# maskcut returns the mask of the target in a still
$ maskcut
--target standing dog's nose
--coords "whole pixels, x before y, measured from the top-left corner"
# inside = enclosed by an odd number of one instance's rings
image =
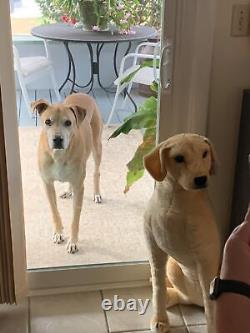
[[[53,140],[54,148],[55,149],[63,149],[63,138],[60,136],[55,136]]]
[[[207,176],[200,176],[202,177],[198,177],[194,178],[194,182],[196,187],[198,188],[202,188],[206,186],[207,180]]]

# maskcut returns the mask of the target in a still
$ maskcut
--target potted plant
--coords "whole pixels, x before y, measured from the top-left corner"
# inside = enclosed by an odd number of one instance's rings
[[[79,7],[81,20],[85,29],[87,30],[91,30],[96,29],[97,31],[100,30],[105,30],[108,28],[109,18],[109,9],[110,9],[108,0],[83,0],[79,2]]]
[[[154,148],[156,144],[156,135],[157,113],[157,101],[158,85],[155,81],[151,86],[151,88],[155,95],[148,98],[145,101],[140,107],[139,105],[139,110],[126,118],[124,120],[121,126],[120,126],[111,134],[110,139],[116,137],[121,134],[129,134],[131,130],[143,130],[143,137],[142,141],[137,148],[131,160],[127,164],[128,171],[126,177],[126,183],[124,193],[127,193],[132,185],[141,178],[144,174],[144,165],[143,160],[144,156],[150,152]],[[131,74],[127,79],[131,81]],[[145,67],[145,64],[140,65]]]
[[[160,23],[160,16],[161,0],[92,0],[36,0],[39,4],[46,22],[53,20],[58,21],[61,19],[68,23],[74,23],[76,21],[81,21],[85,29],[98,31],[105,30],[111,27],[121,33],[129,33],[131,26],[140,25],[149,25],[159,29]]]

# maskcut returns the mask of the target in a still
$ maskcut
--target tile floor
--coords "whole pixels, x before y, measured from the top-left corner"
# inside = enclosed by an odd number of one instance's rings
[[[150,332],[149,325],[152,310],[151,301],[145,314],[141,315],[134,311],[116,311],[112,310],[104,312],[101,306],[102,300],[106,298],[113,300],[115,294],[126,300],[130,298],[139,299],[151,299],[151,287],[142,287],[138,288],[120,289],[91,292],[60,295],[41,296],[33,297],[18,307],[5,305],[0,306],[0,332],[3,333],[103,333],[126,333],[139,332],[143,333]],[[195,306],[176,306],[168,311],[171,327],[171,333],[205,333],[206,329],[205,319],[203,309]]]

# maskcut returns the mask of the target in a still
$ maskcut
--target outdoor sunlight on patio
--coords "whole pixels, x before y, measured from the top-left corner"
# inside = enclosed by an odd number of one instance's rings
[[[32,27],[33,27],[42,23],[41,19],[39,18],[29,18],[25,17],[27,18],[11,18],[11,22],[12,30],[13,34],[18,35],[29,35],[31,31]]]
[[[158,40],[156,32],[158,25],[148,22],[144,25],[134,28],[138,23],[126,6],[126,1],[120,3],[126,13],[120,18],[118,8],[109,8],[113,23],[105,28],[107,21],[98,24],[91,22],[91,29],[86,28],[90,23],[76,24],[72,18],[76,12],[66,16],[61,12],[51,10],[50,17],[46,17],[46,0],[12,0],[12,29],[15,58],[17,110],[18,115],[26,232],[27,258],[28,268],[60,267],[64,266],[141,261],[148,259],[143,234],[143,216],[146,204],[152,194],[154,183],[146,171],[143,177],[143,157],[154,145],[155,139],[158,69],[155,60],[158,56],[155,51]],[[62,100],[74,91],[86,92],[91,95],[99,106],[104,127],[102,138],[103,152],[101,167],[101,193],[104,203],[96,205],[93,201],[92,176],[94,168],[92,157],[88,160],[83,205],[80,221],[78,252],[73,255],[67,254],[66,245],[70,235],[70,228],[73,210],[73,200],[58,198],[65,188],[63,183],[56,183],[58,207],[63,222],[65,242],[58,244],[52,242],[53,231],[52,214],[38,168],[37,152],[41,126],[40,119],[37,113],[31,114],[30,101],[44,99],[50,103],[57,102],[58,87]],[[137,130],[132,130],[126,135],[122,133],[113,139],[108,140],[111,134],[122,125],[127,126],[125,119],[132,116],[132,123],[137,121],[135,115],[140,117],[140,126],[136,125]],[[135,59],[130,56],[124,61],[124,55],[136,52],[144,54]],[[149,113],[152,120],[149,128],[142,120]],[[137,52],[138,44],[149,40],[151,44],[142,46]],[[123,75],[119,79],[119,67],[124,62]],[[26,11],[30,6],[35,14],[32,18],[31,11]],[[40,26],[45,20],[50,23],[46,26]],[[155,81],[153,91],[149,86]],[[44,3],[40,11],[38,3]],[[37,70],[33,77],[32,69]],[[130,7],[133,0],[128,0]],[[126,14],[127,22],[123,21]],[[36,58],[40,61],[35,65]],[[129,94],[124,102],[127,91]],[[126,185],[128,192],[124,193]],[[127,163],[132,160],[128,168]],[[144,65],[146,59],[148,64]]]

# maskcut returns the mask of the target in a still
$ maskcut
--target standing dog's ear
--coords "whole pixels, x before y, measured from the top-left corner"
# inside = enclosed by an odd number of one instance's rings
[[[214,148],[212,144],[208,138],[204,137],[204,141],[209,145],[211,157],[211,161],[210,172],[209,170],[210,175],[214,175],[216,173],[217,167],[217,155]]]
[[[46,100],[42,99],[40,99],[31,103],[31,107],[33,112],[36,111],[37,111],[40,116],[45,110],[46,110],[49,105],[49,104]]]
[[[72,105],[71,104],[70,109],[73,113],[76,119],[76,123],[77,125],[81,123],[84,119],[86,115],[87,110],[82,107],[77,105]]]
[[[165,142],[164,143],[159,145],[150,153],[144,157],[144,165],[147,170],[155,180],[159,181],[163,181],[167,174],[167,170],[166,161],[165,155],[169,149]]]

